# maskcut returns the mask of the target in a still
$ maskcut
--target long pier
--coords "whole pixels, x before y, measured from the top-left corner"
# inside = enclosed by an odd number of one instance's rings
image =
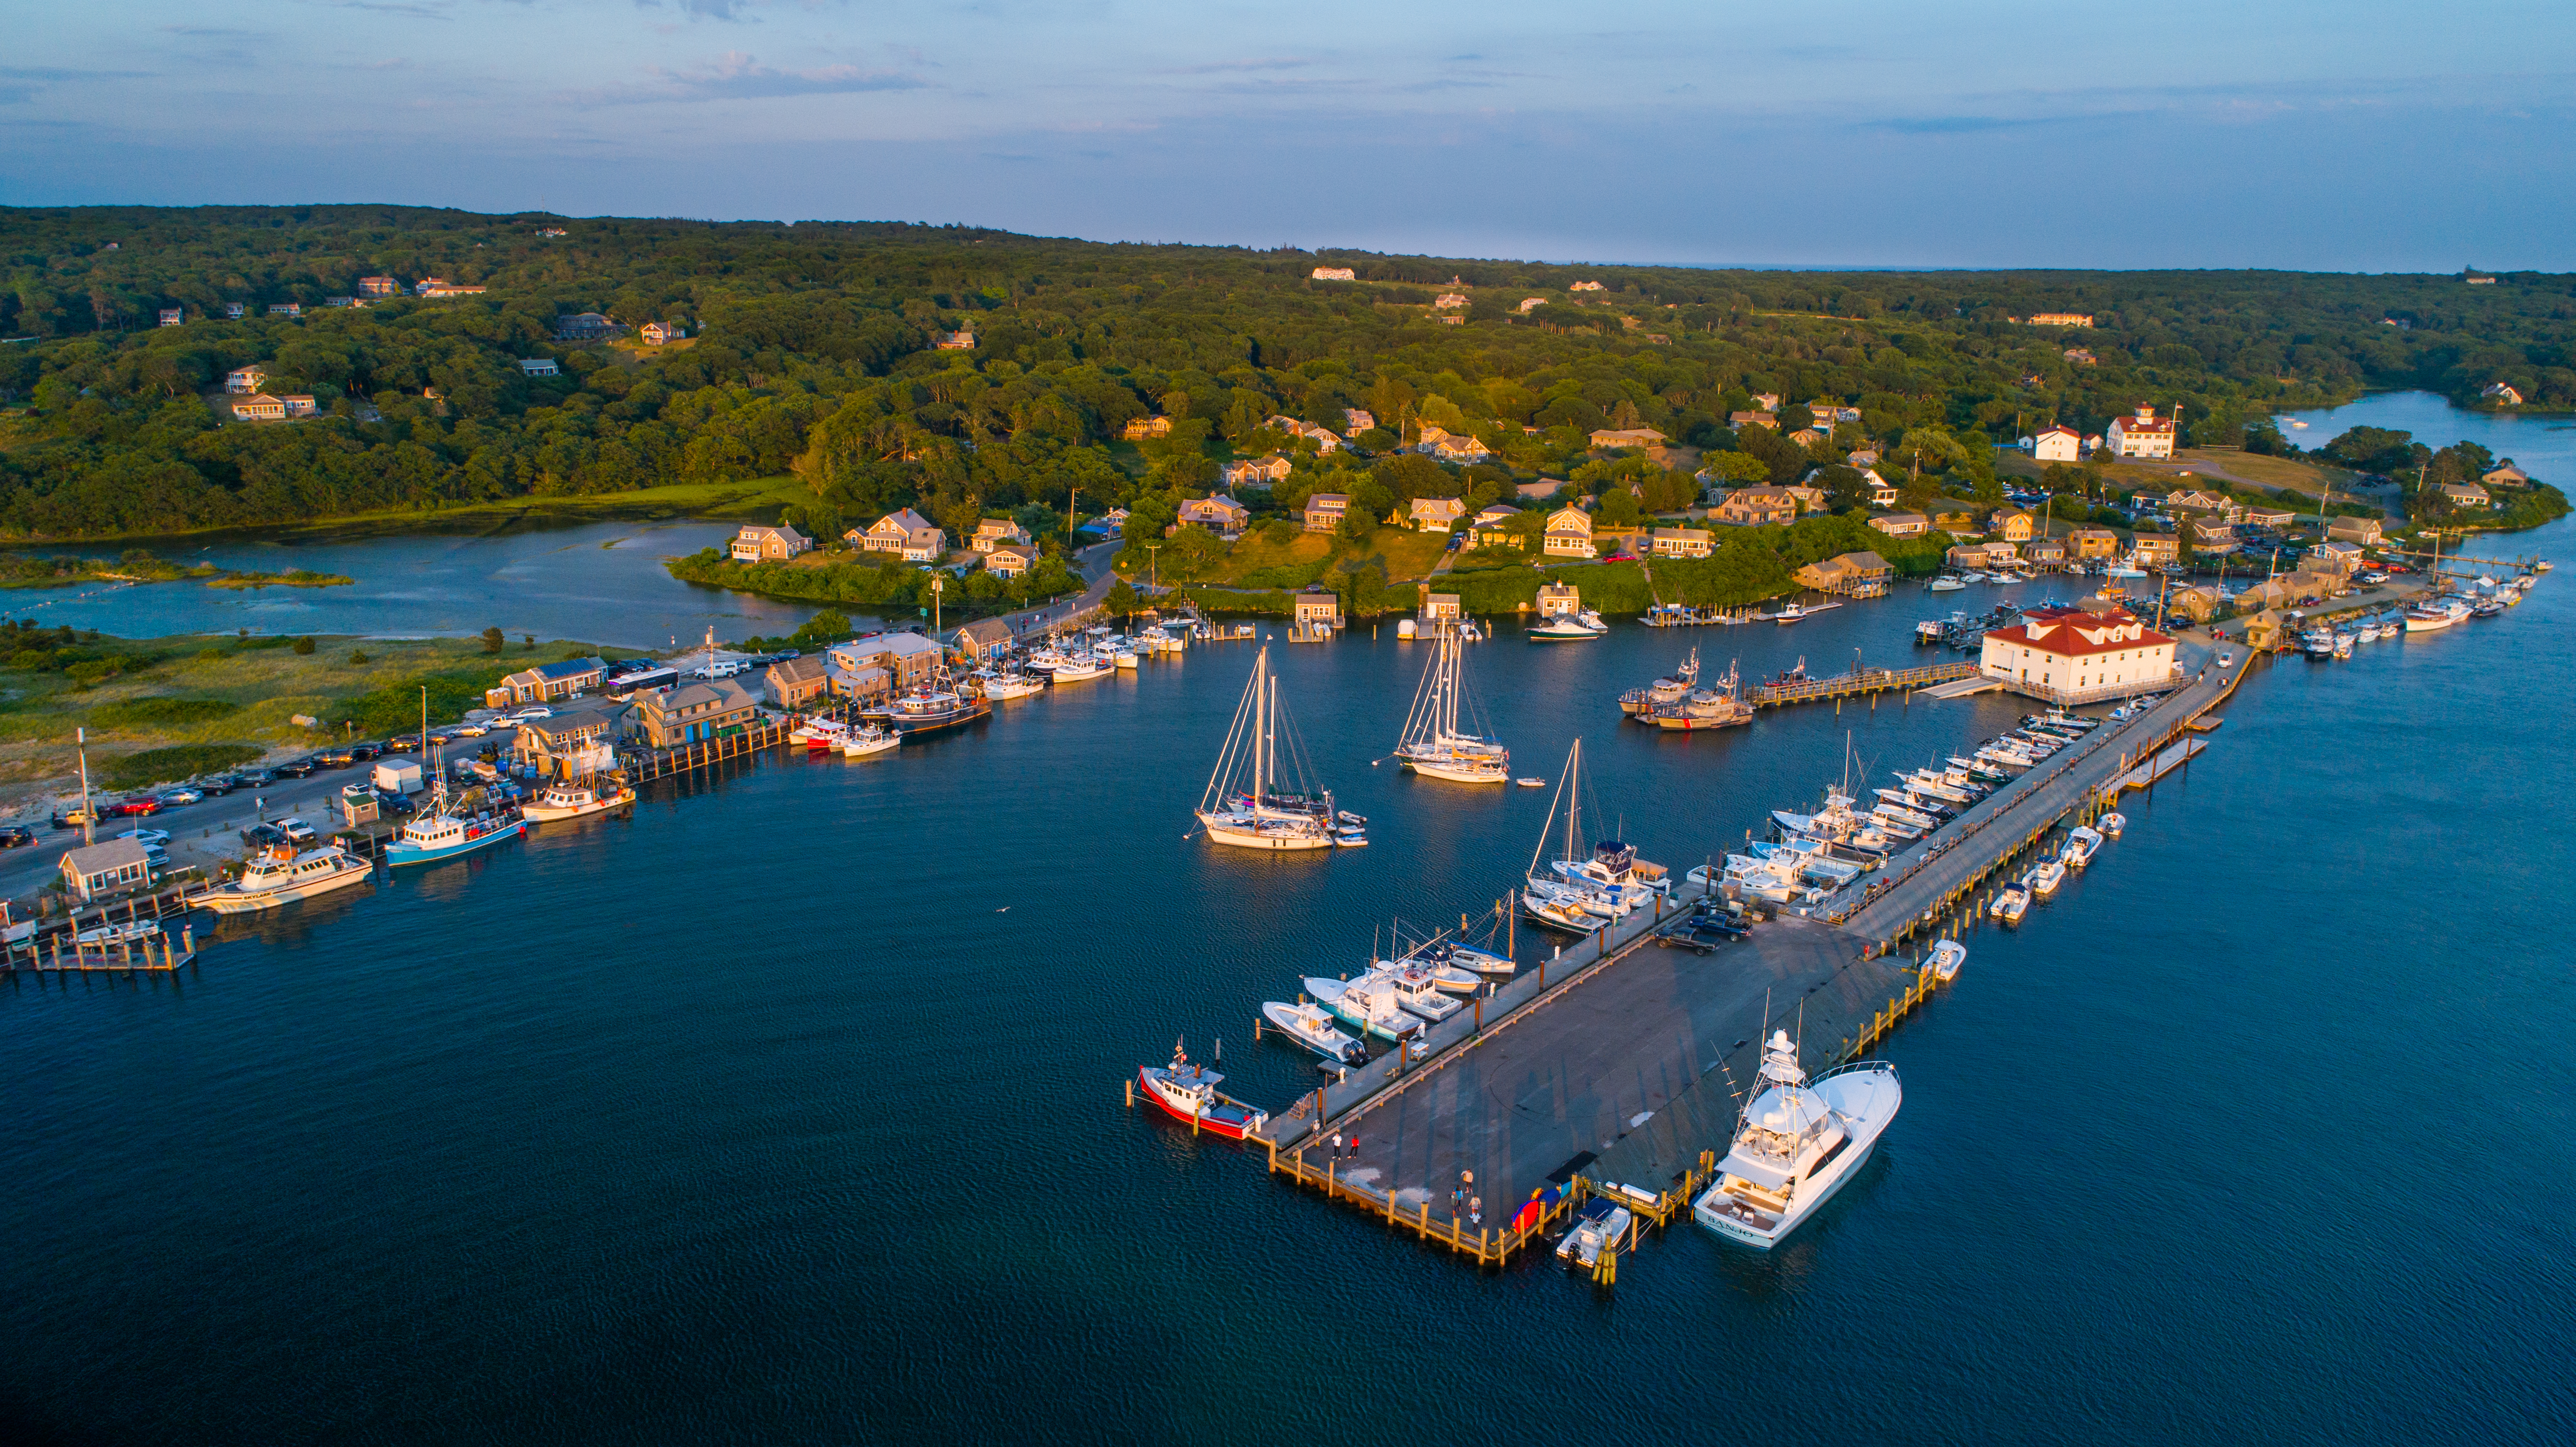
[[[1891,690],[1910,690],[1977,676],[1980,665],[1972,661],[1959,661],[1901,669],[1866,668],[1826,678],[1810,679],[1785,684],[1758,686],[1748,691],[1748,701],[1756,708],[1844,699]]]

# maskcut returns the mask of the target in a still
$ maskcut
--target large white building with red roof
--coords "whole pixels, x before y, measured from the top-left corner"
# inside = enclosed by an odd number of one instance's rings
[[[2131,417],[2114,419],[2104,433],[2104,447],[2116,458],[2139,457],[2169,459],[2173,457],[2176,444],[2176,422],[2172,417],[2158,418],[2152,406],[2139,406]]]
[[[2021,623],[1984,634],[1981,673],[2002,681],[2012,690],[2060,704],[2076,704],[2126,696],[2170,686],[2174,682],[2175,641],[2154,631],[2128,610],[2096,601],[2092,606],[2043,608],[2026,612]]]

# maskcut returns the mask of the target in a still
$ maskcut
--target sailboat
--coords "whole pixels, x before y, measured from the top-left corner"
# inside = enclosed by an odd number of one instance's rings
[[[450,802],[446,774],[433,750],[430,773],[434,783],[430,807],[403,825],[398,837],[385,847],[384,856],[390,866],[428,863],[460,855],[525,833],[525,820],[514,810],[479,811],[469,815],[457,812]],[[422,696],[422,741],[428,741],[426,688]]]
[[[1602,842],[1595,851],[1586,851],[1581,823],[1580,738],[1570,748],[1566,769],[1531,861],[1524,890],[1534,916],[1547,923],[1587,930],[1597,926],[1597,919],[1576,924],[1576,914],[1612,920],[1649,903],[1664,886],[1640,875],[1633,847],[1616,840]],[[1560,804],[1566,821],[1560,855],[1554,860],[1545,859]],[[1536,907],[1540,901],[1557,907],[1554,914]]]
[[[1340,844],[1365,842],[1357,826],[1339,822],[1330,792],[1307,791],[1301,765],[1298,792],[1281,792],[1278,740],[1286,715],[1278,696],[1278,682],[1268,669],[1266,645],[1259,653],[1227,738],[1195,814],[1212,843],[1272,851],[1327,849]]]
[[[1459,782],[1500,784],[1508,778],[1509,751],[1497,741],[1460,731],[1460,711],[1464,694],[1463,655],[1455,629],[1445,623],[1439,626],[1438,644],[1424,674],[1394,756],[1413,773]]]

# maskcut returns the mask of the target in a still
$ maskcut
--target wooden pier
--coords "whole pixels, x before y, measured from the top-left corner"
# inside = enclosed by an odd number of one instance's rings
[[[2113,801],[2128,789],[2144,789],[2183,766],[2209,746],[2204,739],[2196,736],[2185,738],[2163,749],[2131,770],[2116,776],[2101,789],[2100,797],[2105,803]]]
[[[715,765],[728,760],[747,757],[784,744],[790,726],[783,720],[769,720],[714,739],[658,750],[632,752],[621,757],[621,763],[631,785],[636,786]]]
[[[192,926],[183,924],[180,945],[174,950],[166,933],[113,945],[77,943],[78,933],[119,923],[156,922],[191,912],[185,888],[172,887],[77,911],[66,918],[43,923],[31,937],[0,946],[0,973],[69,974],[170,973],[193,964],[196,955]]]
[[[1779,685],[1764,685],[1748,690],[1748,701],[1757,708],[1858,697],[1894,689],[1909,690],[1975,677],[1980,669],[1976,662],[1959,661],[1904,669],[1865,668],[1827,678],[1808,679]]]

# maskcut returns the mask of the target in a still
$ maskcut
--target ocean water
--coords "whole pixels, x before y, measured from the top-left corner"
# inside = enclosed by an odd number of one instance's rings
[[[1232,644],[1010,705],[977,730],[868,761],[777,759],[647,794],[631,820],[590,821],[240,927],[174,982],[0,985],[0,1438],[111,1443],[1517,1440],[1545,1433],[1657,1441],[1746,1431],[1785,1441],[2563,1442],[2576,1434],[2571,1028],[2576,1007],[2564,922],[2576,570],[2561,568],[2504,618],[2362,647],[2350,663],[2267,663],[2190,770],[2128,803],[2129,831],[2018,930],[1978,929],[1961,979],[1890,1037],[1907,1104],[1866,1172],[1780,1251],[1753,1254],[1682,1224],[1624,1263],[1614,1292],[1535,1263],[1486,1277],[1264,1174],[1257,1156],[1121,1107],[1121,1080],[1184,1034],[1247,1098],[1284,1104],[1312,1078],[1302,1055],[1248,1038],[1256,1005],[1360,961],[1374,931],[1487,907],[1528,861],[1548,795],[1414,781],[1383,766],[1425,656],[1392,632],[1274,650],[1307,759],[1372,826],[1373,848],[1323,859],[1241,859],[1181,838],[1252,659]],[[1518,771],[1554,778],[1578,733],[1600,803],[1652,859],[1693,863],[1856,764],[1877,775],[1998,731],[2023,710],[2009,699],[1768,713],[1749,729],[1685,739],[1620,724],[1612,699],[1697,646],[1712,669],[1906,661],[1911,621],[1984,596],[1905,593],[1782,629],[1618,630],[1592,645],[1475,647],[1469,670]],[[2576,556],[2563,523],[2515,540],[2514,551]]]

